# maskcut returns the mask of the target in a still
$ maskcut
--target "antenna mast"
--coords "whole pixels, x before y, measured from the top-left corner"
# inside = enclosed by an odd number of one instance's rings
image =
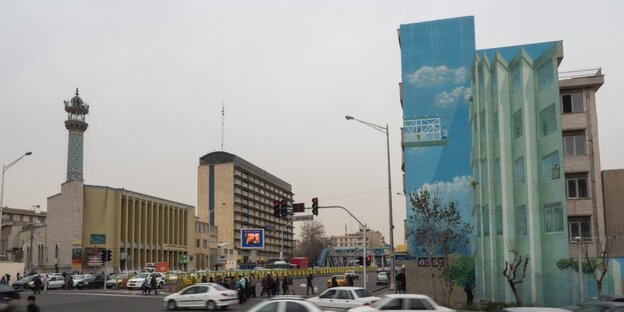
[[[222,128],[221,147],[221,151],[224,151],[224,119],[225,115],[224,108],[224,104],[222,101]]]

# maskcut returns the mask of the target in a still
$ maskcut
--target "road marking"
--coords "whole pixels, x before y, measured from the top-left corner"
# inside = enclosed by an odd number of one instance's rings
[[[60,293],[60,292],[56,294],[63,295],[68,295],[89,296],[97,296],[118,297],[125,297],[138,298],[151,297],[162,298],[162,296],[158,295],[144,295],[136,293],[117,294],[107,293],[71,293],[69,292],[65,293]]]

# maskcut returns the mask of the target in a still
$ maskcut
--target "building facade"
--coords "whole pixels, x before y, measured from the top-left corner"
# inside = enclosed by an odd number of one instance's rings
[[[218,247],[217,240],[218,230],[217,226],[212,226],[208,223],[199,221],[199,218],[196,218],[195,225],[195,248],[196,268],[204,270],[214,270],[221,267],[218,262]]]
[[[238,255],[237,264],[256,263],[262,263],[275,258],[290,258],[293,253],[293,225],[281,218],[276,218],[273,213],[273,204],[275,200],[286,200],[291,204],[293,195],[291,185],[264,170],[237,156],[226,152],[214,152],[205,155],[200,158],[198,170],[198,201],[197,206],[199,221],[218,226],[218,235],[219,243],[227,243]],[[241,229],[264,229],[265,245],[264,249],[242,249],[241,244]]]
[[[330,243],[332,247],[362,247],[363,233],[361,229],[360,231],[339,236],[330,236]],[[385,240],[383,234],[380,232],[367,229],[367,248],[385,247]]]
[[[624,169],[618,169],[616,170],[606,170],[602,172],[605,220],[606,249],[608,253],[609,257],[614,257],[621,258],[619,262],[624,264],[624,231],[621,220],[624,220]]]
[[[61,192],[48,198],[46,226],[37,230],[38,234],[45,231],[43,243],[49,254],[37,267],[47,271],[69,271],[102,272],[104,267],[98,253],[104,249],[112,250],[112,261],[108,265],[109,271],[130,269],[137,270],[144,268],[147,262],[169,262],[170,269],[195,269],[195,212],[194,207],[168,200],[123,189],[104,186],[84,185],[83,178],[83,134],[87,127],[85,119],[89,106],[77,95],[69,101],[65,101],[65,109],[68,113],[68,118],[65,124],[69,134],[68,146],[67,181],[61,185]]]

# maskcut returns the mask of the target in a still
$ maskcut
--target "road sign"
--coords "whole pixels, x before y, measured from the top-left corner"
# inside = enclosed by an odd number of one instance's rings
[[[303,203],[293,203],[293,212],[296,213],[305,212],[305,204]]]
[[[106,244],[106,234],[91,234],[90,237],[90,244]]]
[[[309,221],[313,220],[313,215],[296,215],[292,216],[292,221]]]

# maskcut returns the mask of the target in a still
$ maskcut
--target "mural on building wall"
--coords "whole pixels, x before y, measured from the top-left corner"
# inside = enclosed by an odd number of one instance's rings
[[[401,25],[400,30],[401,57],[402,65],[403,138],[405,169],[405,190],[407,194],[407,230],[409,250],[412,255],[423,255],[422,245],[418,247],[413,234],[416,222],[410,221],[415,217],[410,197],[418,194],[419,190],[425,188],[442,201],[444,205],[454,202],[463,222],[471,223],[471,175],[470,160],[471,138],[468,121],[468,110],[471,95],[468,74],[474,55],[474,21],[472,17],[458,18],[413,24]],[[459,254],[470,255],[469,244],[458,249]]]

